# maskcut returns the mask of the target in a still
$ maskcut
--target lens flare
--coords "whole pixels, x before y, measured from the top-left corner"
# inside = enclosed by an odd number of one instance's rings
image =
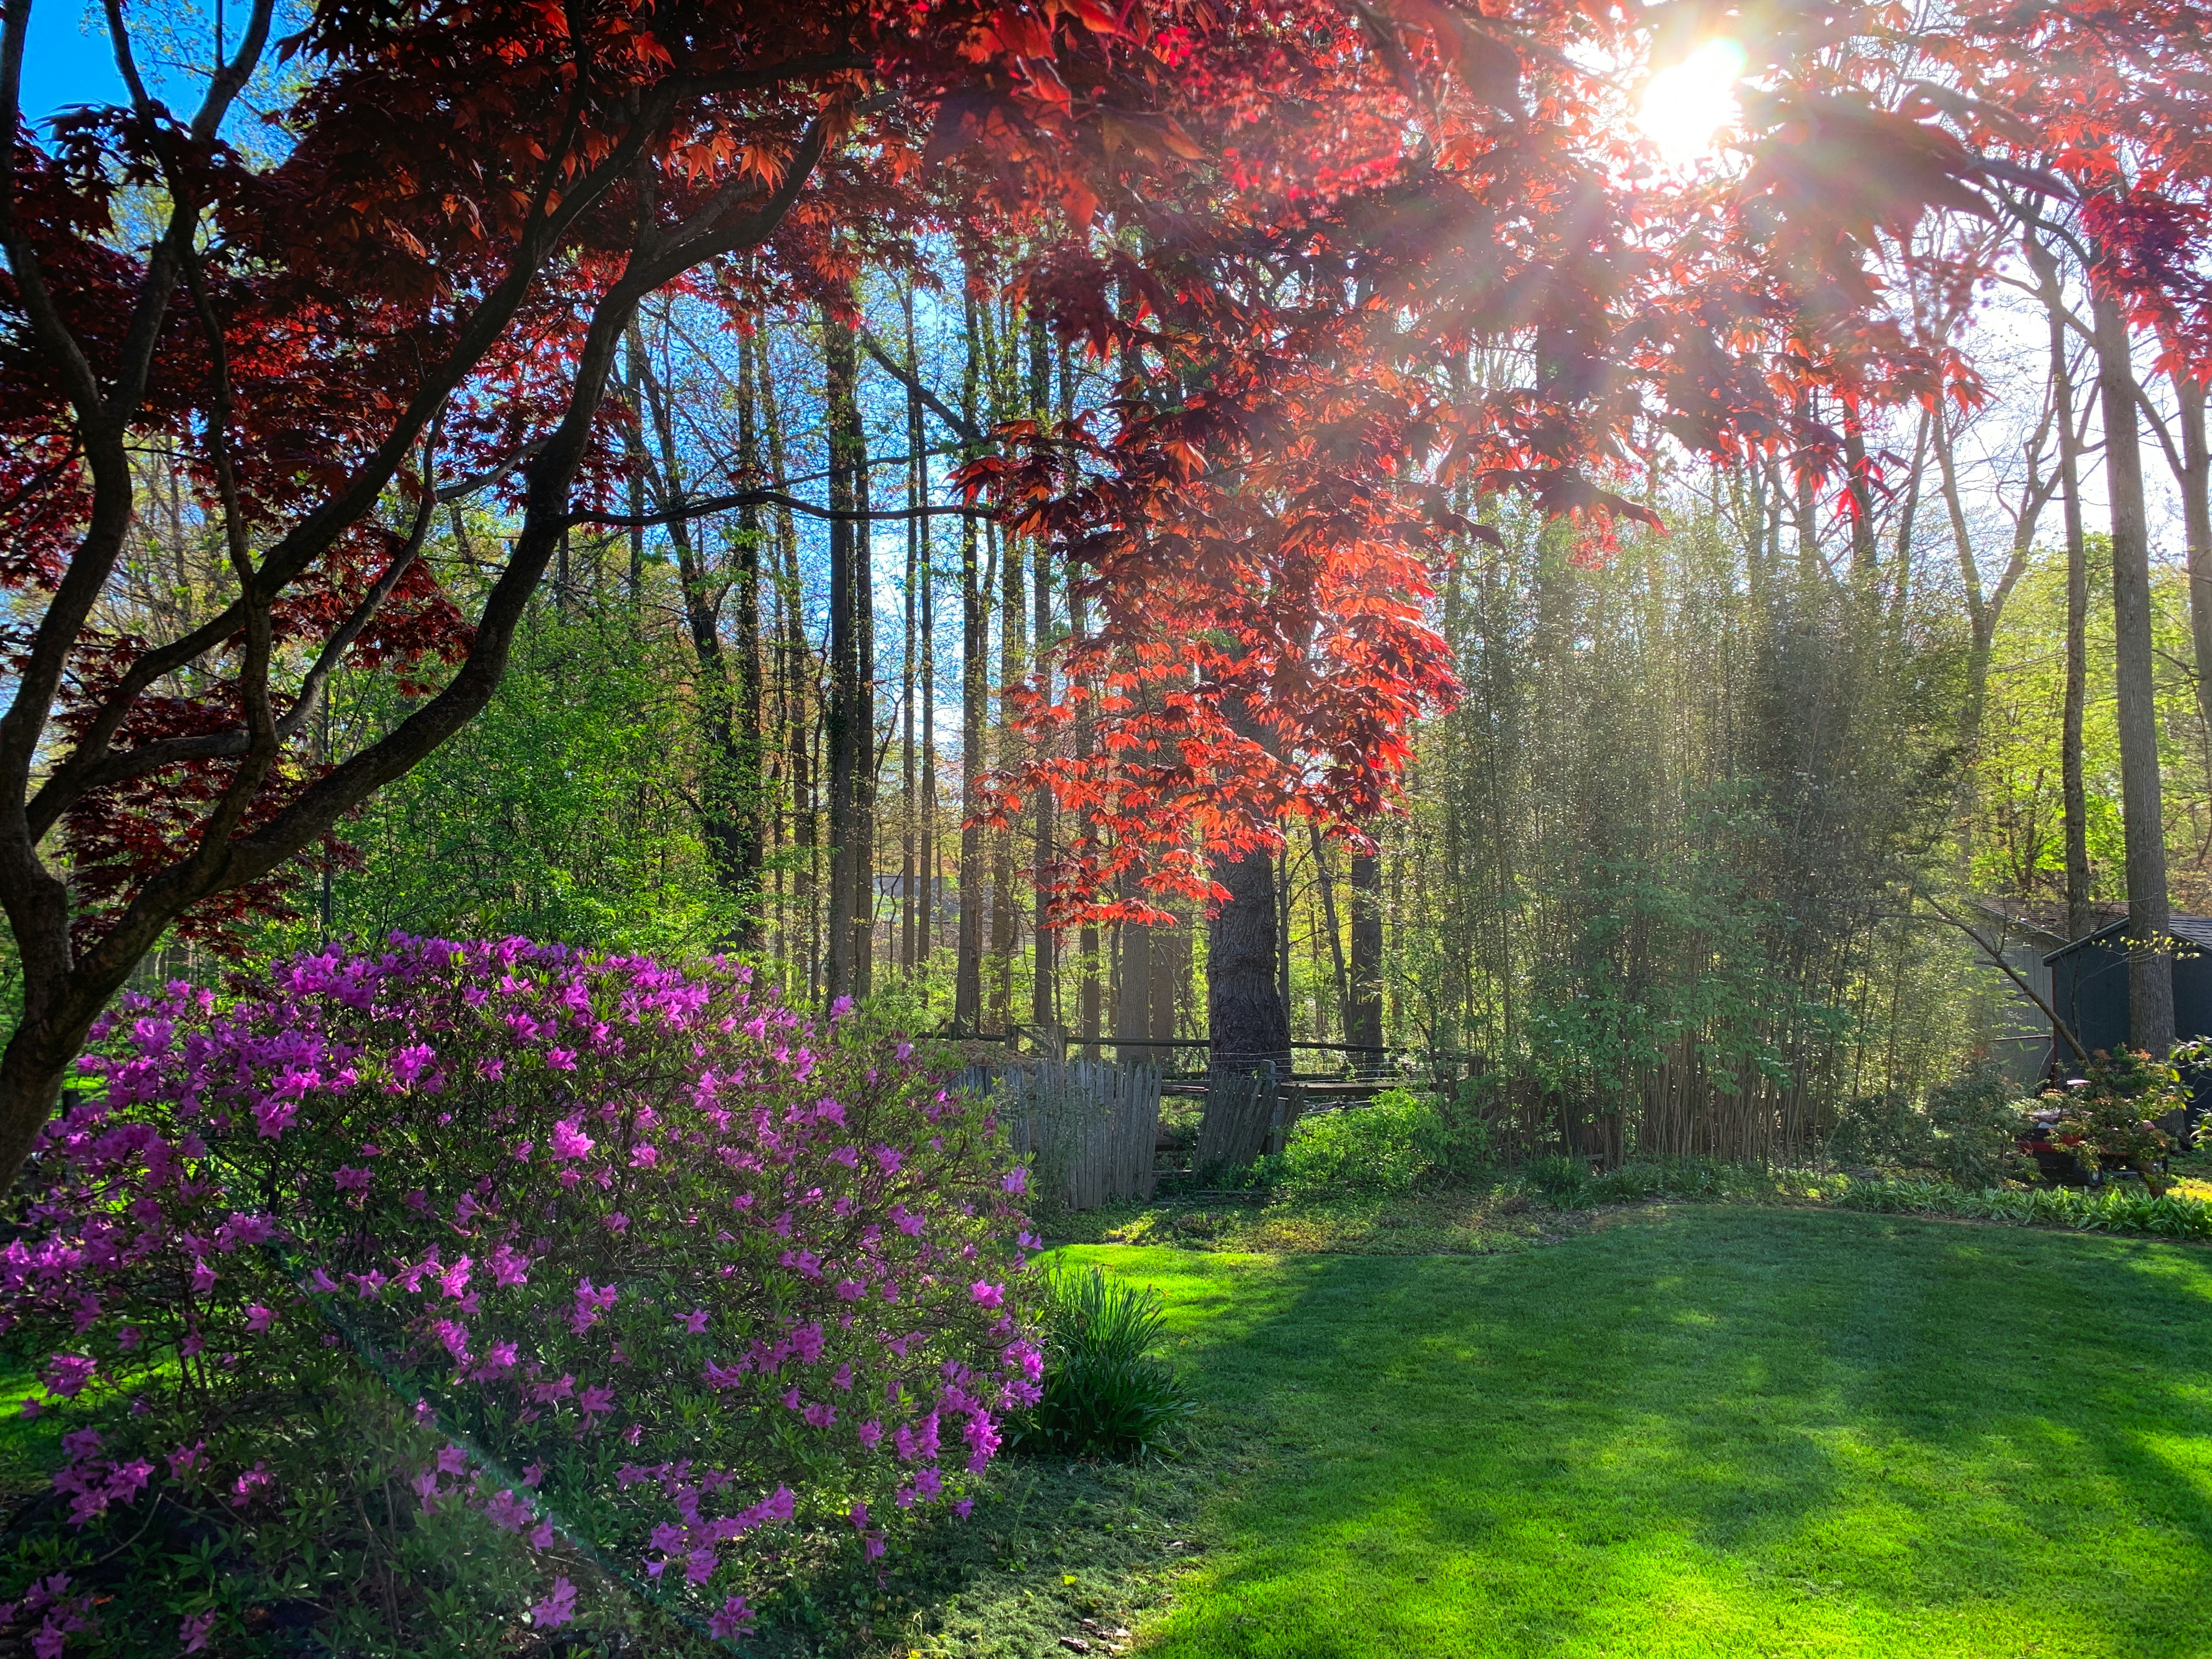
[[[1743,49],[1731,40],[1715,40],[1705,44],[1682,61],[1653,74],[1638,100],[1633,124],[1670,167],[1685,168],[1712,155],[1719,135],[1732,126],[1741,111],[1734,88],[1747,64]]]

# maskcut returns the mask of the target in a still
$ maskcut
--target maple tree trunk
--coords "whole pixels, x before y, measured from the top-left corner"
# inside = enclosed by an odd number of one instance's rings
[[[1263,1061],[1274,1061],[1279,1074],[1287,1073],[1290,1057],[1288,1019],[1277,974],[1278,915],[1276,866],[1273,855],[1262,848],[1237,858],[1217,857],[1212,860],[1212,875],[1230,894],[1220,902],[1210,927],[1207,980],[1211,1070],[1220,1073],[1252,1072]]]
[[[2099,364],[2111,524],[2118,726],[2121,763],[2129,917],[2130,1042],[2160,1056],[2172,1048],[2174,1034],[2172,968],[2166,947],[2170,925],[2154,676],[2154,651],[2148,543],[2135,380],[2127,322],[2117,301],[2097,287],[2092,295],[2094,341]]]
[[[1377,1049],[1382,1046],[1382,896],[1379,854],[1354,854],[1350,861],[1350,964],[1351,992],[1346,1025],[1347,1044]]]

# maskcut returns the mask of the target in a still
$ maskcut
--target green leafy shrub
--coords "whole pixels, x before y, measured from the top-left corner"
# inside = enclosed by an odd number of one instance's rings
[[[2023,1172],[2027,1159],[2018,1146],[2026,1124],[2014,1086],[1995,1065],[1984,1060],[1975,1064],[1956,1080],[1930,1091],[1925,1106],[1929,1132],[1925,1145],[1926,1164],[1959,1186],[1977,1188],[1995,1186],[2008,1176]]]
[[[1050,1270],[1038,1276],[1037,1296],[1042,1319],[1045,1365],[1042,1397],[1016,1431],[1017,1443],[1025,1449],[1073,1455],[1126,1457],[1159,1449],[1194,1407],[1168,1365],[1154,1355],[1164,1333],[1164,1304],[1158,1291],[1109,1281],[1097,1267],[1084,1271]]]
[[[1839,1164],[1913,1169],[1929,1167],[1933,1129],[1929,1119],[1903,1095],[1893,1091],[1853,1098],[1839,1108],[1825,1140],[1827,1154]]]
[[[1765,1170],[1705,1156],[1676,1159],[1638,1160],[1589,1176],[1579,1195],[1592,1203],[1631,1203],[1661,1198],[1702,1200],[1766,1198],[1777,1195],[1777,1177]]]
[[[1879,1212],[1926,1213],[2010,1223],[2191,1239],[2212,1239],[2212,1204],[2171,1194],[2157,1194],[2130,1188],[2048,1188],[1965,1190],[1944,1182],[1920,1180],[1851,1182],[1832,1200],[1838,1207]]]
[[[1586,1198],[1593,1178],[1585,1161],[1566,1155],[1554,1154],[1533,1158],[1522,1166],[1522,1181],[1534,1193],[1555,1203],[1571,1203]]]
[[[1282,1153],[1264,1162],[1263,1180],[1276,1189],[1291,1194],[1328,1188],[1382,1194],[1402,1194],[1449,1158],[1450,1131],[1434,1107],[1403,1089],[1393,1089],[1378,1095],[1370,1104],[1303,1117],[1292,1127]]]
[[[2022,1171],[2024,1160],[2018,1146],[2024,1125],[2021,1105],[2011,1084],[1994,1065],[1984,1060],[1972,1065],[1960,1077],[1931,1091],[1921,1106],[1894,1092],[1855,1098],[1840,1109],[1825,1142],[1829,1156],[1840,1164],[1931,1171],[1964,1188],[1987,1187]]]
[[[2089,1065],[2085,1080],[2067,1091],[2045,1092],[2040,1103],[2059,1115],[2045,1133],[2071,1152],[2085,1171],[2125,1170],[2137,1173],[2154,1198],[2164,1194],[2171,1182],[2160,1166],[2172,1142],[2152,1121],[2187,1108],[2190,1092],[2181,1080],[2180,1065],[2197,1057],[2199,1050],[2194,1044],[2177,1052],[2175,1060],[2154,1060],[2147,1052],[2124,1048],[2114,1055],[2100,1051]]]
[[[675,966],[514,939],[464,943],[395,937],[377,954],[308,953],[240,977],[228,1001],[186,985],[125,999],[94,1028],[72,1102],[43,1131],[0,1258],[0,1331],[46,1385],[23,1408],[64,1428],[50,1488],[0,1542],[0,1646],[54,1659],[65,1644],[112,1655],[489,1654],[575,1623],[604,1633],[648,1600],[670,1619],[734,1635],[788,1582],[793,1561],[860,1558],[956,1504],[1000,1446],[1001,1421],[1038,1400],[1042,1356],[1023,1327],[1025,1171],[1007,1166],[986,1103],[941,1088],[913,1045],[848,1029],[848,1003],[812,1018],[724,958]]]

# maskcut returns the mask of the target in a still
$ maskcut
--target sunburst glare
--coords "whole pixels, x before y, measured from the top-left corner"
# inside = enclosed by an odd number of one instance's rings
[[[1734,88],[1747,64],[1743,49],[1733,40],[1720,39],[1708,42],[1682,61],[1654,73],[1638,100],[1632,125],[1656,148],[1666,165],[1677,169],[1692,166],[1712,155],[1720,135],[1733,125],[1741,110]]]

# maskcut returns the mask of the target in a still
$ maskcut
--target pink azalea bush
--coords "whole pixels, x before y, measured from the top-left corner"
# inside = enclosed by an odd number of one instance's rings
[[[68,1426],[51,1502],[62,1546],[23,1556],[7,1616],[50,1659],[104,1620],[127,1648],[234,1647],[255,1632],[254,1583],[295,1577],[301,1559],[353,1550],[360,1584],[322,1611],[331,1631],[412,1618],[402,1596],[476,1570],[497,1619],[557,1629],[621,1579],[713,1639],[737,1638],[805,1539],[874,1555],[902,1522],[951,1505],[995,1455],[1004,1416],[1036,1401],[1041,1360],[1020,1309],[1022,1182],[981,1103],[938,1087],[910,1045],[801,1015],[731,962],[676,968],[515,940],[466,944],[399,938],[381,955],[309,955],[281,963],[234,1001],[185,986],[128,1001],[96,1030],[82,1091],[49,1127],[25,1186],[20,1233],[0,1254],[0,1322],[45,1385],[27,1412],[59,1411]],[[202,1562],[206,1583],[135,1597],[110,1569],[97,1619],[83,1573],[132,1536]]]

